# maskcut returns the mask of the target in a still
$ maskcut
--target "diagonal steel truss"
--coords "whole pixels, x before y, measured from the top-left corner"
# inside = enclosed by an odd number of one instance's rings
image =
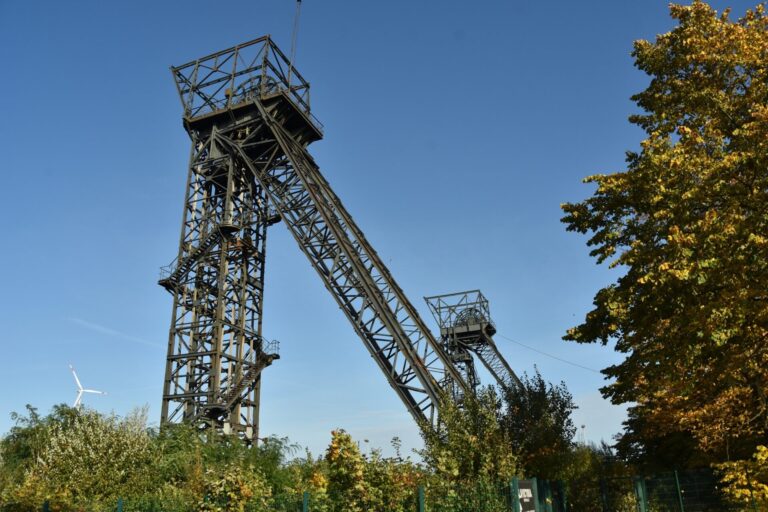
[[[412,305],[405,296],[325,179],[300,140],[306,136],[300,132],[290,133],[292,106],[282,97],[272,101],[254,100],[253,105],[258,113],[251,125],[253,135],[240,140],[220,134],[220,138],[263,187],[301,248],[389,381],[417,421],[435,422],[442,389],[449,382],[456,382],[463,388],[465,384]]]

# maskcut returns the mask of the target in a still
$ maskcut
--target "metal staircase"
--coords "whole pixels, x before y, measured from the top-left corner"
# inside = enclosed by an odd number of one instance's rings
[[[169,291],[173,292],[179,284],[181,278],[189,272],[197,261],[204,256],[223,238],[237,231],[236,227],[230,224],[221,224],[210,231],[200,244],[190,251],[180,262],[176,261],[161,269],[161,275],[158,283]]]

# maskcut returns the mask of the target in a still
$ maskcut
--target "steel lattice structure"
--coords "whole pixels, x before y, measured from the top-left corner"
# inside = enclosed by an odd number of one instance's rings
[[[461,393],[471,392],[476,384],[456,365],[443,340],[436,340],[329,185],[307,150],[307,145],[322,138],[322,126],[310,111],[308,84],[269,37],[265,36],[172,69],[184,110],[184,125],[193,142],[179,255],[159,282],[174,294],[174,314],[170,333],[162,415],[162,422],[191,421],[209,427],[238,432],[249,442],[258,435],[258,408],[260,372],[279,356],[262,339],[261,317],[263,301],[266,228],[281,219],[415,420],[424,425],[435,423],[446,389]]]
[[[491,318],[488,301],[478,289],[464,292],[427,297],[425,299],[440,329],[441,341],[446,352],[450,354],[454,363],[472,389],[476,389],[479,382],[475,368],[474,356],[480,361],[503,389],[512,390],[522,383],[499,351],[493,339],[496,328]],[[452,393],[455,398],[460,399],[462,390],[453,388]]]

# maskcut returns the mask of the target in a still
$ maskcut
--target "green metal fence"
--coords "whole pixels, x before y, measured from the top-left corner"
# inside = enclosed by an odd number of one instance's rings
[[[570,483],[568,491],[569,503],[568,512],[756,512],[760,511],[755,503],[739,506],[728,503],[720,492],[718,480],[711,470],[698,470],[681,472],[673,471],[650,476],[616,477]]]
[[[398,509],[416,512],[759,512],[758,505],[753,502],[740,507],[728,504],[719,492],[719,482],[711,470],[679,472],[675,471],[648,476],[616,477],[574,482],[550,481],[533,478],[527,479],[514,479],[502,485],[469,487],[458,490],[442,490],[438,488],[417,487],[405,503],[397,503]],[[275,496],[272,508],[273,512],[313,512],[322,508],[322,500],[306,492],[301,496]],[[123,512],[124,508],[146,512],[164,512],[154,503],[126,502],[120,498],[109,512]],[[50,512],[47,502],[42,508],[42,512]],[[15,510],[0,506],[0,512]],[[369,512],[390,512],[386,510],[372,510]]]

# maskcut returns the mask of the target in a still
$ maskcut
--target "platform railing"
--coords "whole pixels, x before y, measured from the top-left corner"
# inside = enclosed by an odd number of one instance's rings
[[[309,97],[310,85],[294,67],[287,57],[272,40],[270,36],[264,36],[259,38],[178,66],[171,68],[180,98],[184,107],[185,117],[192,119],[230,108],[252,100],[258,97],[262,98],[282,93],[304,113],[321,133],[324,125],[311,113]]]

